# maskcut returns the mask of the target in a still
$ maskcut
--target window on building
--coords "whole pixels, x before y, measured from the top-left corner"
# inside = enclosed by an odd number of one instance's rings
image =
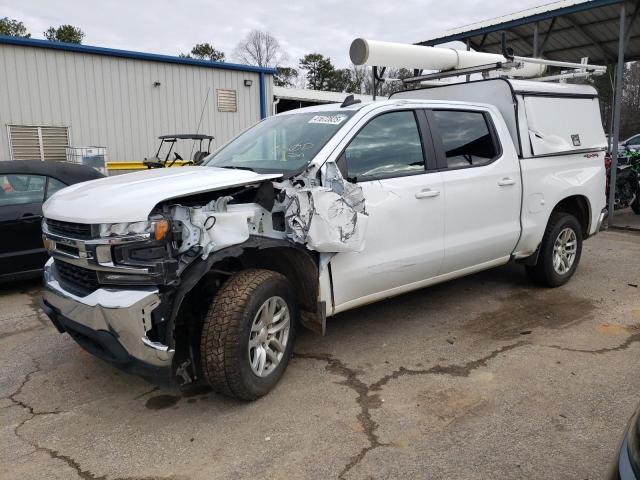
[[[218,111],[223,112],[237,112],[237,95],[236,90],[226,89],[217,89],[217,97]]]
[[[442,140],[443,147],[446,155],[448,168],[455,168],[486,165],[495,159],[499,150],[490,131],[485,114],[481,112],[451,111],[432,111],[436,121],[436,128]]]
[[[9,125],[9,137],[10,143],[11,159],[17,160],[66,161],[66,148],[69,144],[68,128],[55,126],[39,126]]]
[[[339,163],[346,163],[347,177],[359,181],[402,176],[425,172],[425,167],[421,140],[413,111],[398,111],[380,115],[372,120],[358,133],[345,150]]]

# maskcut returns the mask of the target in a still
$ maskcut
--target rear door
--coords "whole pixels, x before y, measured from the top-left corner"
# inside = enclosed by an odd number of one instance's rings
[[[472,267],[499,262],[510,256],[517,243],[520,233],[520,212],[522,191],[518,157],[503,121],[498,125],[489,111],[469,109],[434,109],[427,112],[433,136],[445,192],[445,219],[444,258],[442,275]]]
[[[425,161],[435,164],[435,156],[430,139],[422,127],[427,128],[424,112],[405,109],[389,111],[371,116],[350,141],[339,158],[338,164],[346,178],[362,187],[369,217],[364,250],[358,253],[338,253],[331,261],[334,301],[338,311],[363,303],[375,300],[382,295],[399,293],[404,287],[437,276],[443,259],[444,206],[441,174],[434,171],[428,172]]]
[[[0,234],[3,239],[0,243],[0,275],[8,275],[23,272],[37,270],[43,267],[47,257],[46,251],[43,247],[41,234],[42,205],[45,195],[47,177],[39,175],[15,174],[0,174]]]

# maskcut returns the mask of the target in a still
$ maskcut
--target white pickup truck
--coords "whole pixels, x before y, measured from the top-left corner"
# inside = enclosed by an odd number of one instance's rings
[[[209,156],[203,166],[151,170],[96,180],[65,188],[51,197],[44,205],[43,236],[52,257],[45,267],[43,308],[60,332],[67,332],[86,350],[126,370],[150,377],[185,382],[204,380],[221,392],[246,401],[265,395],[281,377],[292,352],[296,330],[300,324],[323,334],[326,318],[349,309],[514,261],[521,262],[534,282],[553,287],[567,283],[579,264],[583,240],[597,233],[605,213],[604,135],[595,90],[588,86],[494,79],[405,92],[380,102],[358,103],[349,98],[344,103],[301,109],[267,118]]]

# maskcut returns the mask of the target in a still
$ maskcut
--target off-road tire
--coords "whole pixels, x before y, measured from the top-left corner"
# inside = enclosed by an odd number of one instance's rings
[[[285,276],[273,271],[258,269],[247,269],[235,274],[224,283],[213,299],[204,320],[200,343],[202,370],[206,381],[218,392],[237,399],[251,401],[265,395],[275,386],[285,370],[292,352],[298,315],[297,304],[292,286]],[[271,296],[279,296],[286,301],[291,316],[289,338],[282,359],[277,367],[270,375],[263,377],[256,376],[251,369],[247,350],[252,322],[260,306]]]
[[[634,213],[640,215],[640,186],[637,192],[634,200],[631,204],[631,207]]]
[[[576,217],[568,213],[562,212],[554,212],[551,216],[547,225],[540,247],[540,251],[536,265],[525,267],[528,277],[535,283],[542,286],[551,287],[557,287],[563,285],[568,282],[573,275],[579,263],[581,255],[583,235],[582,228]],[[570,269],[562,275],[555,271],[553,264],[553,254],[554,244],[559,234],[564,228],[569,228],[573,229],[577,239],[576,256]]]

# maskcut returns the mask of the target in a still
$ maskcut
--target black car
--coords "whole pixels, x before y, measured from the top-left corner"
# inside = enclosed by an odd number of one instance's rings
[[[0,237],[0,282],[39,276],[48,257],[43,245],[41,231],[42,205],[46,199],[62,188],[72,184],[105,177],[93,167],[61,162],[48,162],[24,160],[22,161],[0,161]]]

